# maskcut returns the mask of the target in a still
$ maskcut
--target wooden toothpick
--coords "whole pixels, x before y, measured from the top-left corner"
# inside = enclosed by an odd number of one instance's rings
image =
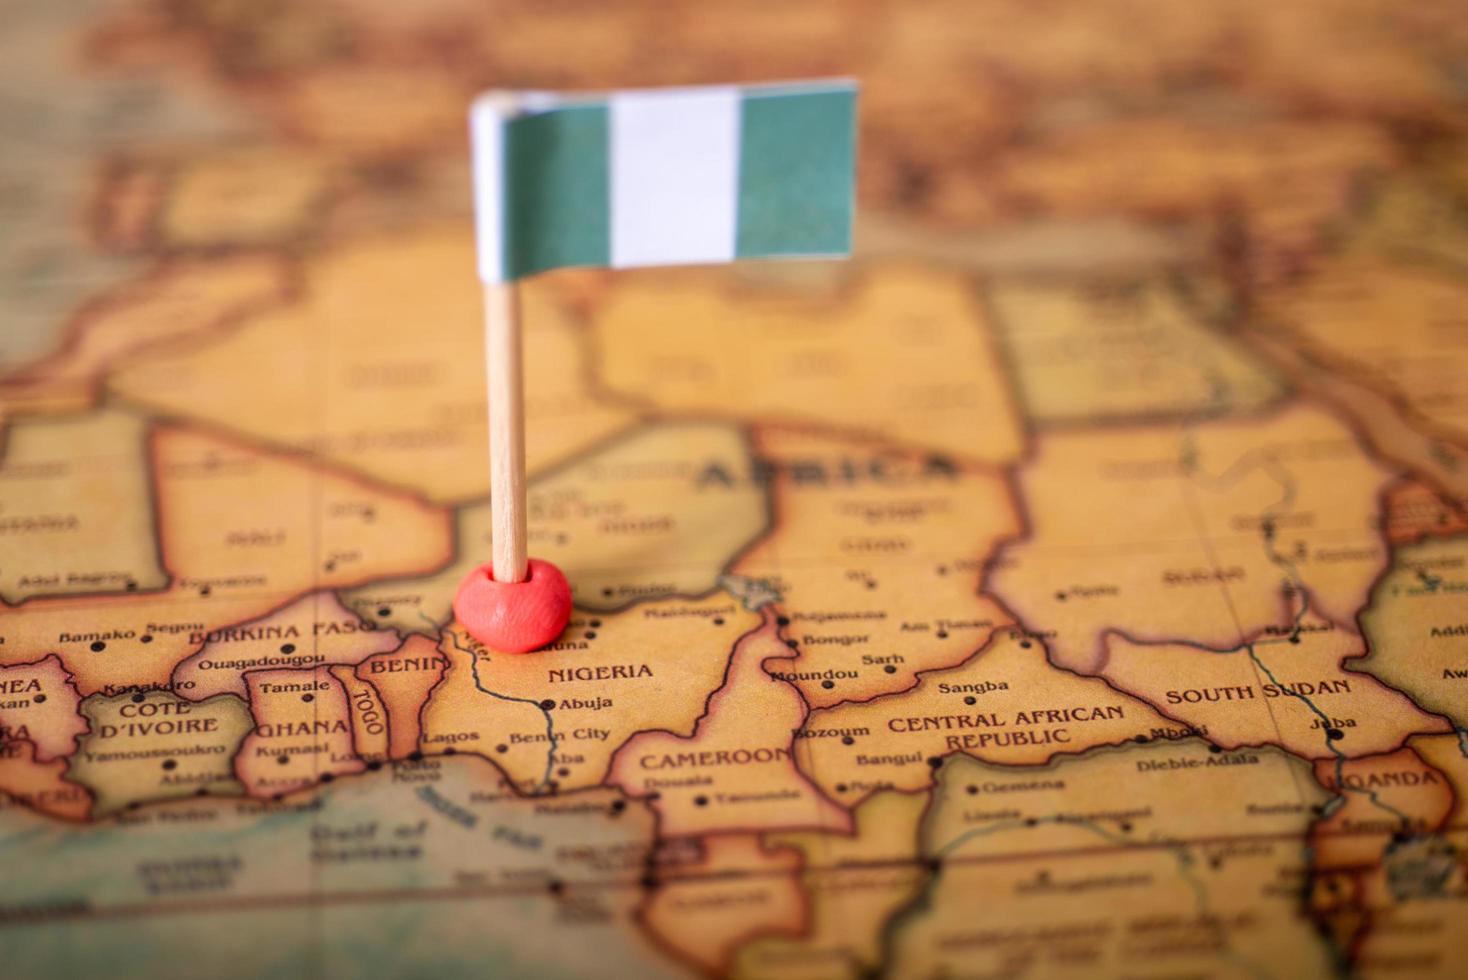
[[[504,583],[521,583],[527,579],[525,460],[525,432],[521,327],[515,282],[483,283],[483,299],[486,345],[492,529],[492,564],[494,580]]]
[[[523,101],[512,92],[482,96],[470,111],[477,235],[484,318],[491,495],[491,561],[477,565],[466,574],[455,593],[452,605],[456,620],[480,643],[497,652],[524,653],[543,648],[565,632],[574,606],[569,580],[552,562],[527,557],[527,516],[522,334],[517,283],[504,260],[512,244],[505,239],[505,150]]]

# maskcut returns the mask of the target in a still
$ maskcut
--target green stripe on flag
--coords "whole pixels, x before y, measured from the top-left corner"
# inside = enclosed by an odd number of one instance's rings
[[[511,119],[506,123],[504,157],[505,277],[515,278],[557,267],[580,265],[607,265],[610,261],[608,135],[608,111],[605,105],[560,108],[551,112]]]
[[[746,93],[742,102],[736,254],[739,258],[799,254],[839,254],[851,250],[855,132],[855,91],[844,89],[795,94],[785,91]]]

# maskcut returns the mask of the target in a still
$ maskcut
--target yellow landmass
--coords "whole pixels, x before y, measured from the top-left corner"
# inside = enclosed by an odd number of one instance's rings
[[[1057,759],[1046,767],[1016,770],[961,756],[944,768],[942,788],[923,826],[926,856],[944,860],[1003,855],[1017,851],[1083,852],[1101,845],[1121,845],[1184,839],[1212,841],[1205,849],[1221,863],[1229,860],[1228,838],[1254,836],[1276,840],[1304,834],[1330,794],[1315,784],[1309,764],[1271,748],[1218,753],[1200,739],[1158,741],[1096,751],[1081,757]]]
[[[459,147],[464,139],[466,107],[476,93],[475,86],[434,62],[411,66],[360,66],[343,63],[308,73],[281,93],[275,103],[286,126],[309,141],[363,156],[388,155],[409,149],[417,153],[434,144]]]
[[[1365,447],[1378,459],[1402,469],[1451,500],[1468,499],[1468,449],[1454,443],[1452,428],[1430,422],[1414,411],[1404,410],[1403,402],[1389,385],[1381,385],[1379,377],[1341,369],[1339,364],[1322,362],[1320,351],[1301,339],[1296,332],[1282,328],[1278,319],[1256,322],[1242,320],[1237,335],[1290,380],[1291,387],[1320,404],[1331,406],[1341,417],[1350,419]]]
[[[1468,353],[1459,341],[1456,324],[1468,292],[1453,268],[1430,262],[1395,260],[1367,252],[1348,252],[1321,266],[1317,273],[1293,286],[1264,293],[1260,316],[1284,325],[1317,360],[1394,397],[1409,419],[1440,427],[1451,437],[1460,438],[1468,434],[1468,388],[1463,379],[1468,369]]]
[[[1144,117],[1062,128],[1055,137],[1003,158],[999,178],[1007,191],[1049,208],[1069,212],[1130,210],[1157,215],[1207,207],[1223,193],[1262,205],[1285,206],[1324,218],[1345,206],[1350,177],[1363,170],[1382,167],[1390,161],[1390,146],[1375,129],[1355,121],[1305,127],[1289,122],[1253,122],[1247,127],[1166,116]]]
[[[544,710],[536,700],[499,697],[479,683],[477,674],[479,654],[459,632],[449,631],[439,649],[446,661],[442,678],[421,710],[421,753],[426,756],[444,754],[473,754],[491,760],[504,775],[505,784],[524,794],[551,792],[550,781],[554,779],[553,707]]]
[[[144,693],[89,697],[81,703],[81,711],[92,727],[70,764],[68,777],[88,788],[95,797],[95,817],[107,816],[131,806],[196,795],[243,795],[244,788],[235,777],[232,759],[254,724],[244,700],[233,695],[221,695],[197,702],[188,702],[166,691],[155,690]]]
[[[1297,913],[1298,889],[1276,884],[1301,879],[1306,871],[1297,840],[1252,842],[1216,867],[1203,865],[1202,848],[1160,842],[1146,846],[1100,838],[1090,852],[1059,856],[1024,847],[1023,838],[1011,840],[1017,850],[997,860],[966,860],[961,854],[943,862],[923,906],[897,924],[891,968],[903,976],[982,975],[1027,975],[1080,980],[1103,976],[1165,975],[1241,979],[1276,970],[1287,976],[1330,976],[1333,966],[1326,947]]]
[[[1040,644],[1013,632],[997,633],[990,646],[959,667],[926,673],[911,691],[812,712],[796,745],[798,765],[831,796],[849,806],[880,789],[925,790],[933,784],[944,757],[962,752],[1003,765],[1041,765],[1058,756],[1082,753],[1100,745],[1122,744],[1179,728],[1145,704],[1097,679],[1081,677],[1050,665]]]
[[[986,586],[1029,628],[1043,631],[1058,663],[1089,671],[1097,664],[1102,633],[1113,629],[1139,641],[1185,640],[1217,649],[1231,649],[1268,628],[1286,628],[1299,609],[1302,582],[1313,611],[1340,625],[1351,624],[1388,557],[1376,527],[1380,493],[1394,474],[1364,452],[1349,429],[1323,410],[1292,407],[1258,419],[1204,423],[1184,428],[1160,425],[1043,435],[1034,463],[1021,474],[1020,489],[1033,527],[1029,539],[1006,550]]]
[[[438,501],[460,501],[485,494],[488,482],[481,300],[473,274],[472,240],[466,228],[356,239],[304,264],[301,300],[253,319],[225,338],[197,350],[154,357],[113,377],[108,385],[131,401],[318,456]],[[577,332],[546,290],[523,289],[524,348],[526,369],[527,448],[531,472],[541,470],[625,426],[631,414],[597,400],[585,384],[585,366]]]
[[[640,733],[619,748],[606,781],[631,795],[648,797],[658,815],[660,832],[666,838],[758,830],[832,829],[844,831],[850,827],[849,814],[818,789],[798,765],[799,737],[809,711],[795,688],[764,673],[763,662],[788,652],[778,637],[775,616],[766,609],[761,628],[742,637],[732,654],[724,684],[708,699],[707,709],[690,736],[657,730]]]
[[[688,737],[706,709],[710,695],[722,685],[737,641],[762,623],[759,615],[743,609],[723,593],[699,600],[659,600],[614,613],[576,616],[562,639],[532,656],[487,651],[456,627],[447,645],[473,649],[479,689],[447,685],[432,693],[431,712],[446,698],[463,698],[491,709],[493,699],[507,697],[529,704],[549,704],[548,717],[555,739],[553,779],[561,789],[581,789],[603,783],[614,755],[636,733],[659,729]],[[544,744],[548,718],[539,712],[512,715],[489,710],[464,733],[484,753],[484,746]],[[544,750],[521,767],[522,756],[487,752],[521,785],[535,785],[545,774]],[[474,711],[467,705],[461,717],[472,720]],[[425,751],[437,750],[425,740]]]
[[[153,273],[108,292],[83,308],[73,323],[69,337],[59,350],[40,361],[0,377],[0,404],[18,410],[57,412],[82,410],[93,405],[102,378],[110,371],[183,349],[192,349],[226,332],[246,316],[281,304],[286,290],[285,265],[276,257],[247,254],[207,260],[189,259],[167,264]],[[159,377],[155,379],[162,386],[182,378]]]
[[[1435,768],[1412,747],[1404,747],[1392,752],[1359,759],[1320,759],[1314,764],[1318,782],[1340,796],[1342,802],[1311,828],[1312,864],[1324,870],[1370,870],[1383,860],[1388,849],[1403,837],[1428,835],[1442,827],[1456,805],[1454,787],[1445,773]]]
[[[14,809],[27,809],[56,819],[81,822],[90,818],[93,802],[90,793],[81,785],[66,779],[67,761],[58,759],[43,764],[35,756],[35,745],[30,742],[13,738],[0,745],[0,813]]]
[[[356,754],[367,762],[381,762],[392,757],[389,748],[389,717],[380,694],[372,684],[356,676],[351,667],[335,666],[330,669],[331,676],[340,683],[346,693],[350,711],[353,743]]]
[[[449,559],[452,538],[447,513],[406,496],[205,434],[165,426],[155,429],[152,446],[159,541],[164,565],[174,576],[164,592],[30,600],[0,621],[0,663],[26,663],[56,652],[64,661],[83,695],[170,687],[173,670],[203,645],[210,634],[265,617],[316,589],[348,586],[395,571],[432,568]],[[110,488],[97,494],[98,507],[109,500]],[[373,620],[386,625],[378,607]],[[275,646],[292,640],[275,637]]]
[[[410,569],[428,570],[440,566],[451,554],[452,543],[449,513],[413,497],[232,439],[181,427],[159,426],[153,436],[161,546],[165,565],[177,578],[178,585],[214,595],[271,592],[284,595],[351,586]]]
[[[595,314],[599,378],[614,391],[665,410],[765,422],[803,422],[840,432],[987,462],[1010,461],[1019,455],[1023,439],[987,319],[967,282],[958,276],[905,265],[869,267],[833,299],[784,298],[776,291],[740,292],[718,273],[684,270],[632,275],[608,296]]]
[[[663,947],[701,970],[715,974],[725,972],[736,951],[745,943],[771,935],[800,934],[807,926],[808,913],[800,882],[800,856],[788,848],[767,848],[756,833],[708,837],[704,840],[702,860],[684,865],[662,881],[638,910],[641,923]]]
[[[166,588],[170,578],[160,563],[146,454],[147,425],[142,419],[124,412],[109,411],[85,415],[30,419],[12,423],[6,432],[0,464],[0,527],[10,552],[0,566],[0,600],[14,604],[35,596],[109,593]]]
[[[355,665],[371,656],[395,649],[401,642],[395,631],[380,629],[344,608],[333,592],[315,592],[290,603],[266,617],[206,634],[198,652],[178,665],[173,674],[171,688],[191,700],[202,700],[225,692],[246,696],[246,677],[250,671],[310,667],[320,664]]]
[[[758,454],[768,467],[774,524],[770,534],[732,566],[735,573],[768,581],[781,593],[778,607],[788,620],[783,633],[799,656],[779,663],[779,676],[798,687],[807,703],[818,708],[849,700],[862,700],[910,687],[918,671],[952,666],[985,644],[996,627],[1010,623],[1004,611],[978,593],[981,566],[1003,539],[1019,533],[1020,521],[1006,480],[997,472],[943,458],[881,450],[861,443],[787,430],[764,428],[757,435]]]
[[[1435,170],[1426,176],[1416,175],[1384,181],[1372,195],[1369,211],[1354,230],[1353,248],[1373,250],[1408,264],[1416,262],[1435,262],[1462,267],[1468,263],[1468,225],[1463,221],[1464,176]]]
[[[1226,336],[1210,331],[1174,290],[1158,279],[1129,282],[996,282],[986,291],[1005,342],[1026,411],[1035,421],[1090,423],[1100,419],[1178,417],[1251,412],[1281,397],[1282,385]]]
[[[1329,795],[1312,781],[1309,766],[1274,749],[1216,754],[1198,739],[1104,749],[1035,769],[1002,768],[960,756],[945,766],[940,789],[923,824],[923,855],[935,868],[928,900],[903,923],[897,943],[897,968],[924,974],[962,963],[971,968],[1023,964],[1036,975],[1089,976],[1170,969],[1216,976],[1249,976],[1258,963],[1288,963],[1303,976],[1325,972],[1325,950],[1314,942],[1308,923],[1294,913],[1297,892],[1274,884],[1303,877],[1305,859],[1298,844]],[[1085,929],[1081,923],[1095,921],[1099,902],[1109,902],[1108,929]],[[982,919],[963,918],[963,904],[985,909]],[[981,941],[1003,935],[1004,943]]]
[[[191,157],[169,183],[168,195],[159,218],[159,231],[166,245],[185,248],[224,244],[235,246],[281,242],[307,230],[314,210],[328,186],[329,175],[325,161],[318,157],[264,145],[251,147],[234,147],[222,152]]]
[[[803,854],[801,884],[810,899],[809,929],[800,937],[765,937],[742,946],[732,973],[736,977],[798,980],[864,976],[880,967],[882,925],[897,906],[916,898],[927,872],[919,857],[918,824],[928,804],[927,795],[890,792],[871,796],[854,810],[855,831],[850,835],[802,833],[773,835],[770,842],[798,849]]]
[[[176,584],[162,592],[31,600],[0,618],[0,662],[11,664],[28,663],[54,653],[62,659],[82,696],[98,693],[110,695],[155,688],[169,689],[174,668],[199,649],[207,634],[267,615],[293,596],[274,592],[245,590],[236,595],[201,593],[199,586]]]
[[[1136,644],[1119,637],[1107,637],[1107,658],[1101,673],[1117,687],[1143,699],[1223,747],[1275,745],[1303,758],[1357,757],[1392,751],[1414,733],[1446,730],[1447,723],[1420,710],[1409,699],[1365,674],[1344,670],[1341,663],[1362,649],[1357,634],[1308,617],[1301,625],[1296,643],[1278,635],[1235,652],[1213,652],[1182,644]]]
[[[1419,706],[1452,718],[1458,727],[1468,727],[1468,666],[1463,659],[1464,624],[1468,622],[1468,540],[1454,536],[1398,547],[1391,567],[1374,590],[1370,607],[1362,614],[1361,625],[1367,641],[1363,656],[1349,664],[1352,669],[1364,671],[1410,696]]]
[[[767,522],[765,489],[755,470],[749,447],[739,429],[722,421],[650,424],[530,483],[527,495],[529,553],[554,563],[568,576],[578,607],[610,611],[642,600],[680,595],[695,596],[711,592],[731,560],[763,531]],[[466,574],[490,558],[490,505],[486,502],[458,508],[455,561],[429,576],[380,579],[347,595],[348,606],[359,610],[388,609],[386,621],[404,630],[420,630],[447,622],[454,592]]]
[[[367,766],[355,750],[346,690],[326,666],[312,669],[258,670],[247,674],[248,700],[255,725],[241,745],[233,760],[235,772],[249,794],[261,798],[277,798],[346,775],[363,772]]]
[[[34,745],[34,761],[42,763],[69,757],[76,749],[78,740],[87,733],[87,722],[79,715],[79,699],[77,689],[59,657],[52,655],[35,662],[0,668],[0,744],[11,741],[25,741]]]

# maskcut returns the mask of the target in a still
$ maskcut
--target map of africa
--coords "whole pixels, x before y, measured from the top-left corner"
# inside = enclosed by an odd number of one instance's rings
[[[1,977],[584,977],[1457,977],[1468,947],[1468,55],[1462,7],[1353,0],[1293,4],[850,0],[717,3],[7,1],[0,11],[0,962]],[[490,553],[482,343],[471,229],[464,106],[486,87],[598,88],[836,75],[862,80],[859,237],[854,260],[547,275],[525,283],[530,550],[567,571],[578,606],[566,634],[531,657],[486,650],[455,624],[449,602],[461,576]]]

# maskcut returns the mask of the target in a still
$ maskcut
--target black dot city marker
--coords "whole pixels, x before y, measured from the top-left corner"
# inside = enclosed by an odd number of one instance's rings
[[[139,639],[141,643],[146,644],[150,644],[153,640],[153,636],[150,634],[143,634]]]
[[[972,705],[976,704],[977,699],[974,695],[969,695],[964,697],[964,703],[967,705]]]
[[[542,710],[548,711],[554,709],[556,704],[554,699],[548,698],[539,702],[539,705]]]
[[[296,648],[293,643],[283,643],[280,648],[280,653],[289,654],[295,652]]]
[[[378,616],[384,618],[391,616],[392,610],[388,607],[382,607],[378,609]]]
[[[888,664],[884,666],[884,672],[888,674],[892,674],[896,673],[896,666]]]
[[[33,699],[34,703],[45,703],[48,697],[44,694],[36,694]]]
[[[1326,736],[1329,741],[1336,741],[1344,738],[1344,732],[1337,728],[1328,728],[1326,731]]]
[[[142,703],[145,699],[145,695],[141,693],[135,693],[131,699],[134,703]]]
[[[835,685],[833,680],[826,680],[822,681],[822,687],[827,690],[834,688]]]
[[[90,649],[94,652],[102,652],[106,647],[105,642],[98,640],[100,641],[95,641],[90,644]]]
[[[177,762],[173,759],[164,759],[161,765],[164,770],[174,770],[177,766]]]

